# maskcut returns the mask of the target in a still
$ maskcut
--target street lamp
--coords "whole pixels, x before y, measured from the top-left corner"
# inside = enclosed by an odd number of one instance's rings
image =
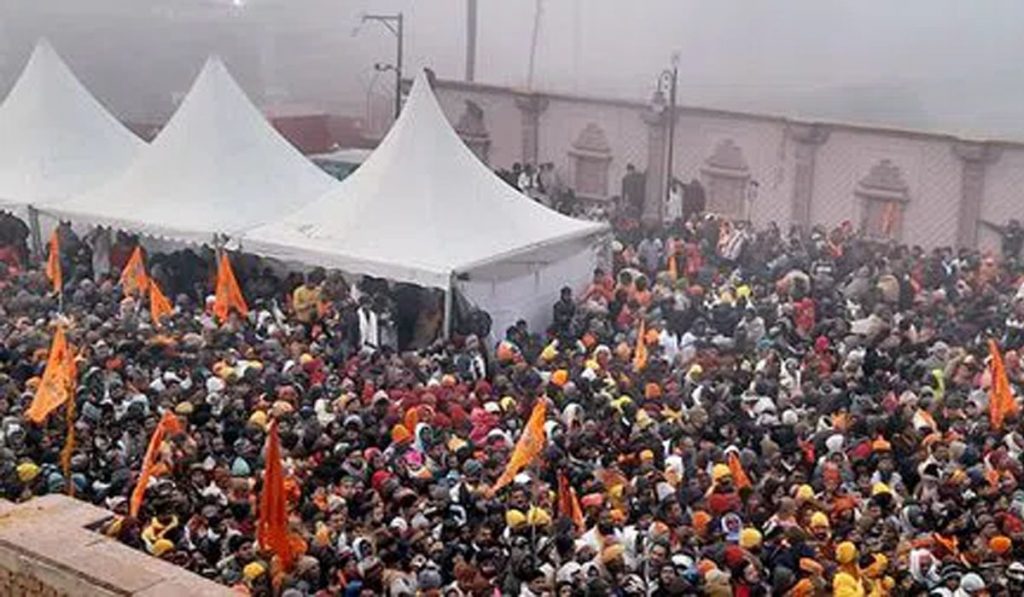
[[[671,60],[671,67],[662,71],[657,78],[656,89],[652,102],[655,113],[661,114],[667,109],[667,119],[668,118],[666,179],[664,196],[658,205],[658,215],[660,224],[664,222],[665,206],[671,197],[672,184],[674,179],[673,171],[674,136],[676,116],[675,112],[676,106],[679,53],[673,53]],[[665,99],[666,93],[668,97],[667,107]]]
[[[374,65],[375,70],[381,72],[393,70],[395,74],[395,87],[394,116],[397,121],[401,107],[401,83],[403,63],[403,13],[397,13],[392,15],[380,14],[363,14],[362,23],[369,21],[376,21],[385,26],[396,38],[396,57],[395,64],[391,65],[378,63]],[[358,33],[358,27],[353,33]]]

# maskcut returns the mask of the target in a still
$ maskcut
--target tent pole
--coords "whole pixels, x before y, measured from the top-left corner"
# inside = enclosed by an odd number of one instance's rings
[[[33,206],[29,205],[28,210],[30,233],[30,247],[33,257],[42,261],[43,256],[41,232],[39,218],[39,212]]]
[[[451,334],[453,310],[454,280],[453,276],[445,292],[444,301],[444,315],[443,330],[444,338],[446,341],[451,339]]]

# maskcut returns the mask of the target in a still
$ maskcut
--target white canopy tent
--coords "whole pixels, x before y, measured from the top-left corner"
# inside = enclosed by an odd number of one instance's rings
[[[549,209],[513,189],[481,163],[456,134],[442,112],[424,74],[419,75],[401,115],[382,142],[357,171],[341,182],[336,190],[273,223],[256,228],[245,235],[246,249],[290,261],[324,266],[448,291],[457,285],[469,300],[492,315],[497,335],[520,316],[538,326],[550,319],[551,307],[561,287],[585,285],[596,262],[599,240],[606,226],[567,217]]]
[[[215,235],[235,236],[252,227],[279,219],[332,189],[337,182],[311,162],[280,136],[240,89],[219,59],[210,57],[177,111],[145,152],[121,176],[100,188],[60,204],[51,214],[87,224],[105,225],[153,236],[187,242],[210,242]]]
[[[46,40],[39,40],[20,76],[0,107],[0,202],[9,205],[44,207],[57,204],[77,194],[90,190],[123,172],[146,144],[110,114],[77,79]]]

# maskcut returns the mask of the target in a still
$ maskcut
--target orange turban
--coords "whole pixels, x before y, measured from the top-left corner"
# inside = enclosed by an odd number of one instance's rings
[[[989,547],[995,554],[1002,555],[1008,553],[1013,547],[1012,541],[1009,537],[1002,535],[992,537],[989,541]]]
[[[410,440],[412,436],[409,430],[403,424],[397,424],[392,428],[391,435],[392,442],[396,444],[403,443]]]

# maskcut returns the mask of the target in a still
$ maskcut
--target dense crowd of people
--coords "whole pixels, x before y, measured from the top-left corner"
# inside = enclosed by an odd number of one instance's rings
[[[375,300],[331,273],[280,279],[258,264],[238,268],[253,311],[220,325],[209,311],[213,255],[196,252],[149,258],[150,269],[175,299],[175,314],[156,328],[137,298],[125,297],[117,281],[134,239],[115,237],[106,268],[95,265],[95,244],[67,236],[62,310],[40,269],[13,258],[0,273],[0,446],[0,485],[7,500],[69,490],[59,461],[66,430],[60,415],[37,427],[22,416],[40,380],[54,326],[62,324],[77,352],[76,446],[69,462],[74,495],[116,512],[103,533],[250,595],[787,595],[1024,595],[1024,443],[1019,418],[1010,411],[999,429],[989,420],[990,338],[998,343],[1012,387],[1023,384],[1024,292],[1018,255],[997,257],[967,250],[923,249],[861,239],[849,225],[788,232],[696,215],[667,229],[646,230],[630,219],[617,221],[612,261],[581,294],[565,289],[546,331],[514,325],[492,346],[488,338],[459,335],[402,353],[369,332],[358,311]],[[267,430],[273,421],[279,430],[287,478],[289,522],[300,556],[285,570],[255,540]],[[139,516],[128,516],[128,504],[150,436],[166,411],[180,419],[185,431],[163,441]],[[492,491],[537,404],[546,404],[542,452],[498,491]]]

